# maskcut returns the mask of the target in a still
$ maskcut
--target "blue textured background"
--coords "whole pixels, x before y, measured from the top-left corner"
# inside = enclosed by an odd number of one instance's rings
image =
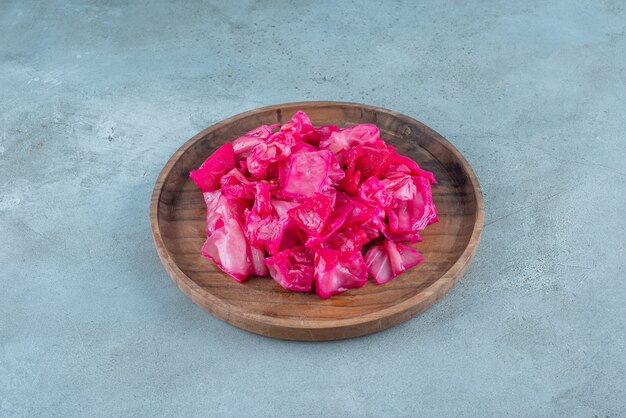
[[[184,3],[107,1],[0,1],[0,416],[192,416],[397,416],[401,415],[482,416],[626,416],[626,137],[626,5],[622,0],[540,2],[312,2],[304,1]],[[244,110],[281,102],[318,99],[353,101],[387,107],[419,119],[444,135],[463,152],[476,171],[485,193],[486,225],[476,258],[461,282],[438,304],[412,320],[379,334],[346,341],[314,344],[277,341],[244,332],[210,316],[185,297],[168,278],[153,248],[148,219],[149,198],[155,179],[170,155],[189,137],[209,125]]]

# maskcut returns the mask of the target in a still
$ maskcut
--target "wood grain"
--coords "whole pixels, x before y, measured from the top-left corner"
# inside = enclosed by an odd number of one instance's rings
[[[153,236],[158,253],[168,274],[180,289],[197,304],[221,319],[246,330],[271,337],[296,340],[331,340],[358,336],[382,330],[406,320],[435,303],[456,283],[465,271],[477,248],[484,220],[483,201],[479,184],[471,167],[458,151],[440,135],[420,122],[396,112],[361,104],[332,102],[302,102],[270,106],[254,110],[229,118],[206,129],[189,140],[172,156],[158,177],[151,200],[150,217]],[[440,184],[433,186],[433,195],[440,221],[423,231],[423,242],[415,244],[426,260],[383,286],[378,286],[371,280],[363,287],[323,300],[314,294],[302,294],[284,290],[270,278],[254,277],[241,284],[234,281],[201,255],[200,250],[205,238],[205,206],[201,193],[188,177],[189,171],[197,166],[220,145],[235,138],[260,125],[287,121],[296,110],[305,110],[315,125],[330,124],[345,126],[361,123],[373,123],[379,126],[383,138],[400,152],[413,158],[424,168],[433,172]]]

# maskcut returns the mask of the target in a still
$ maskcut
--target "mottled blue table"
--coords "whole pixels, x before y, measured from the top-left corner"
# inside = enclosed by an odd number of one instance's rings
[[[624,1],[485,2],[219,2],[27,1],[5,0],[0,1],[0,416],[418,416],[626,416],[626,12]],[[149,199],[155,179],[170,155],[194,133],[228,116],[263,105],[300,100],[356,101],[390,108],[419,119],[447,137],[472,163],[485,191],[486,225],[476,258],[458,285],[434,307],[400,326],[367,337],[330,343],[296,343],[269,339],[242,331],[212,317],[188,300],[168,278],[153,248],[148,219]]]

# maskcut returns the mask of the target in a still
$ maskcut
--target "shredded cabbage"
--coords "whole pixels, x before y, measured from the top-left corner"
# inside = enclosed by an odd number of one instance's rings
[[[378,285],[385,283],[424,260],[423,256],[411,245],[422,240],[419,232],[438,219],[431,188],[436,181],[433,175],[383,141],[378,127],[370,123],[343,128],[332,125],[315,127],[306,113],[299,111],[285,124],[263,125],[220,147],[204,161],[198,169],[190,171],[190,177],[203,192],[207,210],[206,221],[206,239],[201,253],[240,283],[251,275],[270,276],[283,288],[298,292],[315,292],[323,299],[365,285],[370,274]]]

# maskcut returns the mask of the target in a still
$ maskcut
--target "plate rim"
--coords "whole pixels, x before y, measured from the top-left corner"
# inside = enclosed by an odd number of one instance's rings
[[[209,126],[193,136],[181,145],[168,160],[158,176],[151,195],[150,212],[150,222],[153,239],[160,259],[170,278],[192,301],[219,318],[238,327],[263,335],[274,336],[270,329],[265,332],[249,326],[247,322],[252,321],[263,327],[271,327],[300,332],[320,330],[334,330],[347,329],[356,325],[363,326],[370,324],[368,329],[342,337],[320,338],[312,333],[310,340],[347,338],[372,333],[402,322],[429,307],[444,295],[463,275],[476,253],[484,224],[484,204],[482,190],[474,170],[461,153],[448,140],[428,126],[409,116],[381,107],[352,102],[332,101],[299,101],[276,104],[252,109],[229,117]],[[397,304],[365,314],[349,318],[326,320],[314,320],[276,317],[249,312],[239,306],[228,303],[199,286],[175,263],[166,247],[159,225],[159,212],[160,198],[165,182],[170,174],[175,163],[189,148],[212,131],[253,114],[277,110],[286,107],[300,107],[298,106],[316,107],[343,106],[387,113],[417,125],[444,146],[460,163],[471,181],[476,203],[476,216],[469,241],[461,254],[451,267],[429,286],[417,294]],[[284,339],[309,339],[284,336],[279,336]],[[375,326],[382,321],[386,323],[382,326]],[[240,318],[232,317],[238,314]]]

